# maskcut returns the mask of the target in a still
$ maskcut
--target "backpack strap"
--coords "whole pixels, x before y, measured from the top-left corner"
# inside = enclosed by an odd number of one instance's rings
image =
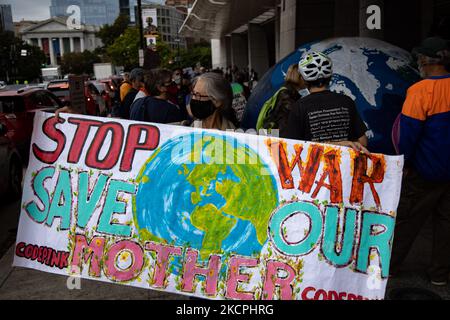
[[[274,95],[265,102],[259,114],[256,127],[257,131],[264,128],[264,124],[266,119],[271,113],[276,105],[280,92],[287,89],[286,87],[282,86]]]

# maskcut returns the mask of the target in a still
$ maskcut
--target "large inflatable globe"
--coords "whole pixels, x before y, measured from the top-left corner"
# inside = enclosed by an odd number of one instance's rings
[[[334,74],[332,81],[331,90],[345,94],[352,98],[356,103],[360,115],[368,127],[369,149],[373,152],[391,154],[395,153],[391,138],[392,127],[394,122],[401,110],[408,88],[419,80],[419,75],[412,65],[412,58],[407,51],[377,39],[363,38],[335,38],[302,46],[293,53],[281,61],[265,74],[253,92],[248,102],[243,122],[243,128],[255,128],[259,113],[263,105],[283,84],[285,75],[290,65],[297,63],[304,54],[309,51],[320,51],[330,56],[334,64]]]
[[[226,139],[221,135],[206,133],[195,133],[170,140],[158,149],[143,167],[137,180],[139,184],[133,207],[135,223],[141,240],[191,247],[197,249],[202,260],[208,258],[210,254],[218,254],[224,250],[238,254],[250,256],[259,251],[267,240],[267,231],[270,215],[278,203],[278,193],[275,179],[269,174],[269,169],[257,153],[228,135]]]

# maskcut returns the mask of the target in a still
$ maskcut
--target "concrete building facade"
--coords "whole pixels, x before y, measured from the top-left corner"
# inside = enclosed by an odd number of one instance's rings
[[[11,5],[0,5],[0,32],[7,31],[14,31],[14,28],[12,14],[12,10]]]
[[[32,45],[40,47],[48,57],[48,64],[52,66],[58,65],[61,58],[65,53],[74,52],[82,52],[86,50],[92,51],[103,45],[100,39],[96,37],[96,32],[99,32],[99,27],[86,25],[82,25],[80,30],[68,28],[66,22],[67,18],[59,17],[54,17],[31,26],[25,29],[21,33],[22,39]]]
[[[272,66],[303,44],[333,37],[350,37],[357,36],[378,38],[408,50],[420,43],[422,39],[430,35],[440,35],[448,38],[450,7],[450,0],[398,0],[394,1],[380,0],[250,0],[246,1],[232,0],[197,0],[182,27],[181,33],[186,36],[202,36],[211,38],[213,67],[225,67],[234,65],[241,69],[245,68],[254,69],[261,76]],[[376,29],[378,22],[380,29]]]

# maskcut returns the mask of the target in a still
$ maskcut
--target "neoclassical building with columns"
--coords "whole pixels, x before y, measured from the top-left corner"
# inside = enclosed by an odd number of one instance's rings
[[[58,65],[62,56],[66,53],[71,52],[82,52],[86,50],[92,51],[103,45],[101,40],[95,36],[99,29],[99,27],[87,25],[81,25],[80,29],[74,29],[67,26],[67,17],[54,17],[47,20],[40,22],[28,27],[21,31],[22,40],[32,45],[40,47],[48,57],[48,64],[52,66]]]

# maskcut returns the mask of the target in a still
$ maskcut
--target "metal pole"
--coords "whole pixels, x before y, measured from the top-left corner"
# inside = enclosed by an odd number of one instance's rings
[[[138,20],[140,36],[140,46],[142,50],[145,50],[144,31],[142,17],[142,0],[137,0],[137,8]]]
[[[180,47],[180,36],[178,33],[177,38],[177,63],[178,67],[182,68],[181,67]]]

